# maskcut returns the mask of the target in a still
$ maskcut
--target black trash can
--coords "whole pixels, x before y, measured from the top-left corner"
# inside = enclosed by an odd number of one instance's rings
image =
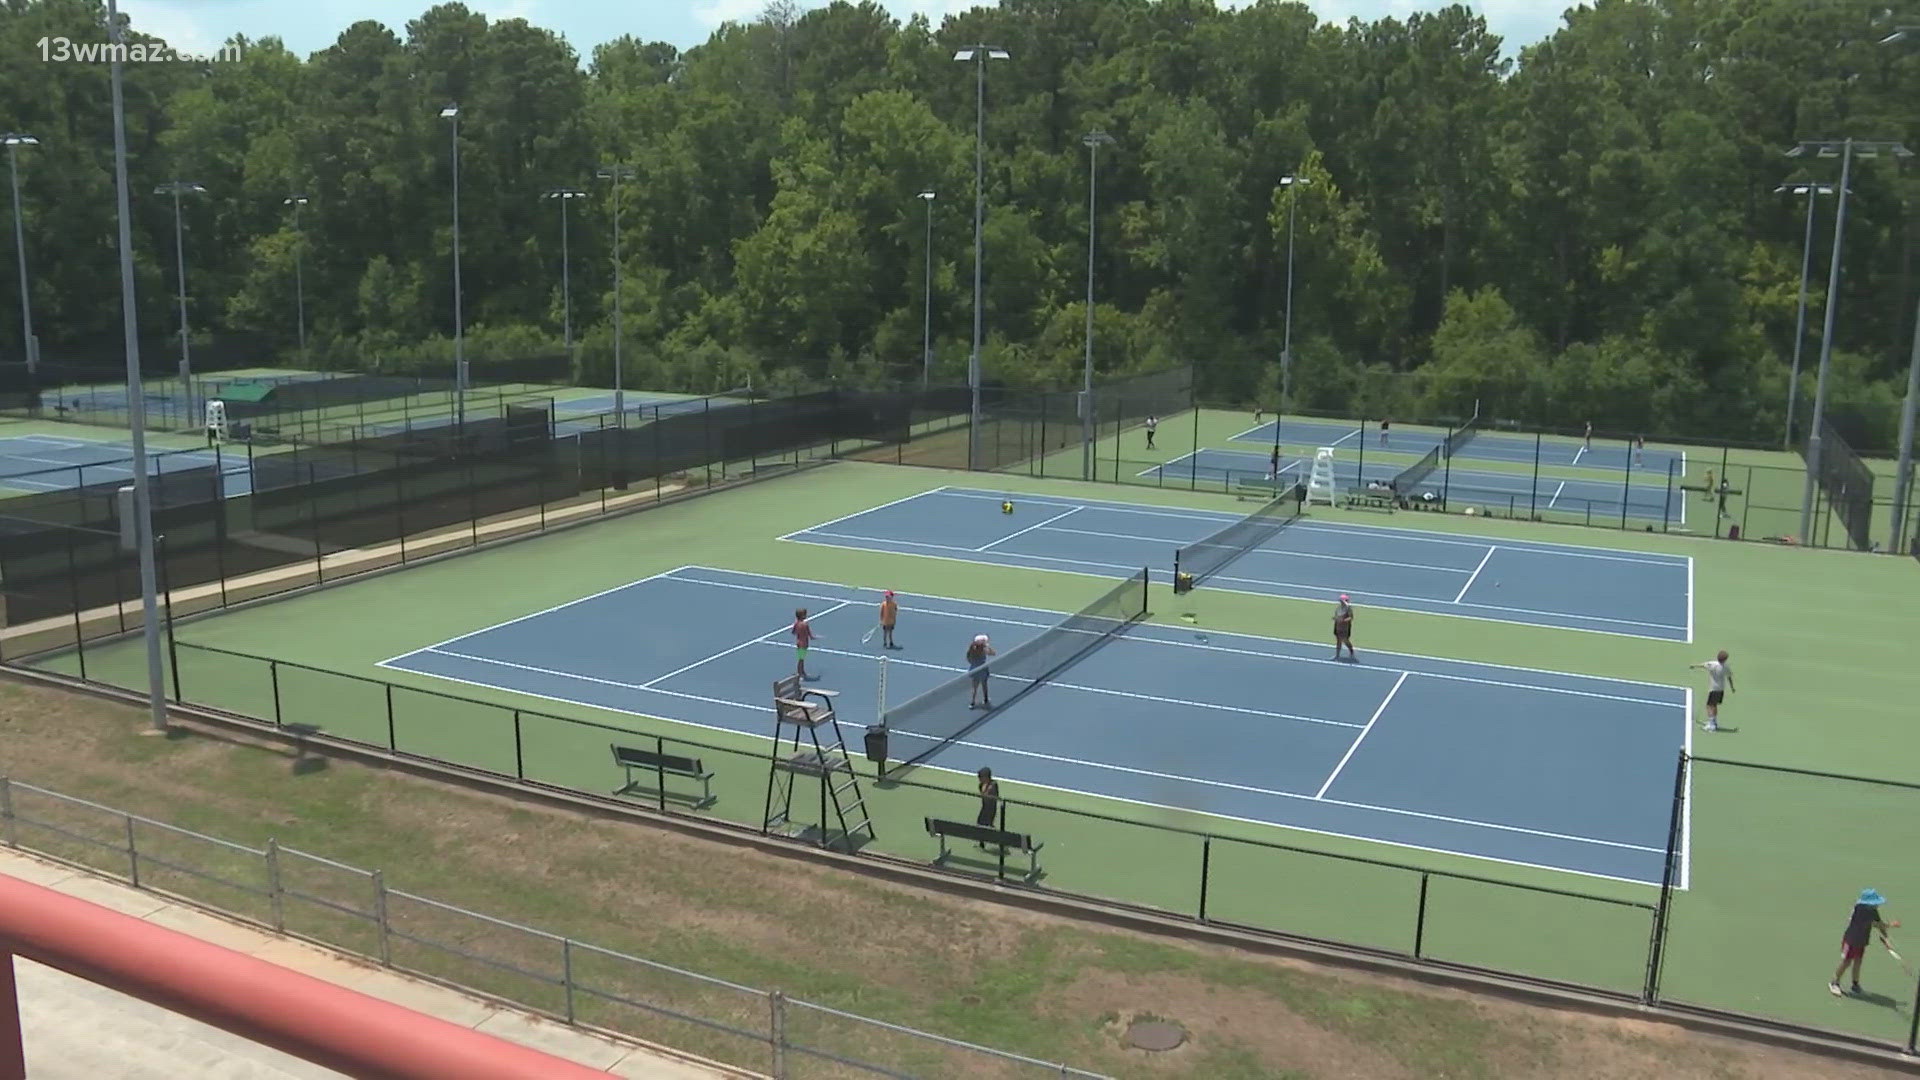
[[[873,725],[866,728],[864,738],[865,749],[867,758],[878,766],[884,767],[887,756],[888,742],[888,729],[883,725]]]

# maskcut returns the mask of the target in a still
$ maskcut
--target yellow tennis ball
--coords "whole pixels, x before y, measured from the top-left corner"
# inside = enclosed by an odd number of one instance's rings
[[[1003,501],[1001,508],[1004,515],[1005,514],[1012,514],[1014,511],[1014,504],[1010,501]]]

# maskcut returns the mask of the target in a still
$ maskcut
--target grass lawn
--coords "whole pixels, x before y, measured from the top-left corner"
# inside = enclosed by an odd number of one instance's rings
[[[384,869],[388,885],[555,933],[877,1018],[1125,1077],[1272,1078],[1689,1077],[1863,1080],[1882,1071],[1688,1033],[1666,1025],[1563,1014],[1414,984],[1149,938],[922,892],[645,828],[588,820],[339,761],[296,769],[285,752],[182,731],[170,739],[141,738],[142,711],[74,694],[0,681],[0,758],[10,776],[251,845],[268,840],[355,866]],[[816,1044],[924,1076],[1033,1076],[1034,1072],[984,1070],[836,1026],[796,1034]],[[593,1020],[749,1067],[767,1067],[758,1048],[683,1023],[601,1011]],[[403,956],[420,969],[524,1001],[549,1003],[543,987],[429,951]],[[1189,1032],[1185,1045],[1162,1056],[1124,1049],[1118,1039],[1124,1023],[1144,1015],[1173,1019]],[[725,1017],[732,1004],[659,980],[616,988],[645,1000]],[[467,949],[528,965],[535,950],[520,937],[468,927]],[[288,913],[302,931],[357,949],[369,944],[336,922]],[[61,814],[43,800],[17,809],[111,837],[109,821]],[[160,884],[219,903],[234,903],[199,880],[175,875]],[[814,1062],[796,1076],[850,1076]],[[459,925],[412,925],[444,939]],[[95,853],[107,873],[121,868]],[[176,858],[207,858],[202,848]]]

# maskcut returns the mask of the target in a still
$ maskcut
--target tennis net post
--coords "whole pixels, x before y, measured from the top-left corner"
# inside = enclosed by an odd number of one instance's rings
[[[1244,518],[1195,543],[1175,550],[1175,593],[1189,592],[1201,581],[1217,572],[1247,552],[1269,540],[1302,515],[1304,494],[1303,485],[1295,483],[1279,490],[1277,496]]]

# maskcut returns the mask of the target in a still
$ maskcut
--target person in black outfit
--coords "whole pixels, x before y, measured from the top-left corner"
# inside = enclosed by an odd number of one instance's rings
[[[1877,890],[1869,888],[1862,891],[1854,907],[1847,927],[1843,934],[1843,957],[1829,984],[1829,992],[1836,996],[1844,996],[1839,979],[1851,966],[1852,974],[1849,993],[1861,994],[1860,975],[1861,965],[1870,936],[1877,931],[1884,937],[1885,931],[1901,926],[1898,920],[1882,922],[1879,908],[1886,900]]]
[[[977,773],[980,806],[976,819],[977,825],[987,828],[998,828],[999,791],[997,782],[993,777],[990,769],[983,767]],[[983,843],[979,845],[983,849],[987,846]]]

